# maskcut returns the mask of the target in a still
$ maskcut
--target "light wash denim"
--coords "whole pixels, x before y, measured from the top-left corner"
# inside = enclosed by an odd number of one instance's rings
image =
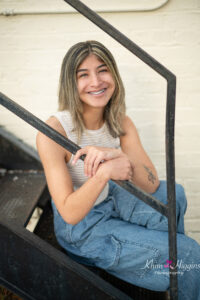
[[[167,218],[110,180],[109,185],[109,195],[103,202],[93,208],[83,220],[75,225],[68,224],[63,220],[52,201],[54,216],[54,226],[57,239],[61,246],[79,262],[85,264],[96,266],[104,269],[115,276],[135,285],[157,291],[164,291],[169,289],[169,269],[170,265],[168,251],[168,231]],[[184,215],[187,205],[184,190],[181,185],[176,184],[176,190],[177,212],[177,236],[178,258],[178,292],[179,300],[200,300],[200,245],[195,241],[184,234]],[[166,203],[167,194],[165,181],[161,181],[159,188],[153,195],[162,202]]]

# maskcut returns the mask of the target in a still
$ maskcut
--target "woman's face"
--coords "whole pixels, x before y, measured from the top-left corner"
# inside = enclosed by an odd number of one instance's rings
[[[106,64],[95,55],[91,53],[80,65],[77,70],[77,85],[79,96],[85,108],[89,107],[98,108],[104,108],[107,104],[111,98],[114,92],[115,88],[115,83],[111,73]]]

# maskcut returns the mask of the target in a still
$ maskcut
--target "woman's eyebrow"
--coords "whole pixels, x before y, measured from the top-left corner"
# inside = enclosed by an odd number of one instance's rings
[[[85,72],[89,70],[87,69],[78,69],[76,73],[81,72]],[[98,66],[97,69],[102,68],[100,67],[105,67],[106,65],[107,64],[102,64]]]
[[[78,69],[76,73],[80,72],[84,72],[89,70],[87,69]]]
[[[98,69],[102,67],[105,67],[107,65],[104,63],[100,65],[96,68]]]

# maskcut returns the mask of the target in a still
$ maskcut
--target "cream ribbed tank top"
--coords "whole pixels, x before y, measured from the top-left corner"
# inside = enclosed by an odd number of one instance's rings
[[[73,130],[73,125],[71,116],[69,111],[59,111],[52,115],[58,119],[66,133],[67,137],[72,141],[77,144],[82,148],[86,146],[97,146],[113,148],[120,148],[120,138],[113,138],[109,132],[106,123],[98,130],[85,130],[83,134],[79,143],[77,136]],[[73,155],[72,155],[70,160],[67,164],[68,169],[72,179],[74,190],[78,189],[79,187],[87,181],[88,177],[85,176],[84,171],[84,161],[78,160],[75,166],[72,165]],[[108,193],[108,184],[107,184],[97,199],[94,205],[96,205],[103,201],[107,197]]]

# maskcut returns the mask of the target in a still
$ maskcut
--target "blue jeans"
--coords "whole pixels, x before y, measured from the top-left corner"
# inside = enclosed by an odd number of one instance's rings
[[[58,241],[63,248],[81,263],[99,267],[121,279],[138,286],[157,291],[164,291],[169,289],[169,273],[170,263],[168,253],[168,226],[167,218],[110,180],[109,185],[109,195],[103,202],[93,208],[84,219],[75,225],[68,224],[63,220],[52,201],[54,216],[54,223],[55,233]],[[177,212],[177,236],[178,258],[178,290],[179,300],[200,300],[200,247],[198,243],[184,234],[184,214],[187,206],[185,194],[182,186],[176,184],[176,190]],[[163,203],[167,202],[166,182],[161,181],[160,186],[153,195]]]

